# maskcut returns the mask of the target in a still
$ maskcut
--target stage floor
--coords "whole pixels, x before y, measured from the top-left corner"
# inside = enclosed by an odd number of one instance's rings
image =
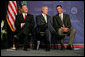
[[[73,50],[55,50],[51,49],[50,51],[46,51],[43,49],[36,50],[30,49],[27,50],[29,51],[25,51],[21,49],[17,50],[7,49],[2,49],[1,52],[1,56],[84,56],[84,48],[76,48]]]

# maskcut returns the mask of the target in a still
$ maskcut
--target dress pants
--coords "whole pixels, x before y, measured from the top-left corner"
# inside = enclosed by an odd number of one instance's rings
[[[51,34],[49,30],[47,29],[44,31],[45,33],[43,38],[40,34],[41,33],[37,33],[36,31],[36,40],[34,42],[35,45],[34,46],[35,50],[37,46],[37,41],[42,41],[43,40],[46,46],[46,49],[50,49],[51,36]]]
[[[26,50],[28,48],[30,40],[30,37],[28,40],[28,35],[23,33],[18,33],[17,36],[17,43],[20,39],[24,39],[21,41],[23,41],[24,47]]]
[[[61,41],[61,45],[64,45],[64,38],[65,36],[69,36],[69,40],[68,44],[71,45],[73,44],[73,41],[76,31],[75,29],[69,29],[69,31],[67,32],[62,32],[64,31],[60,28],[59,27],[58,34],[59,34],[61,38],[60,43]]]

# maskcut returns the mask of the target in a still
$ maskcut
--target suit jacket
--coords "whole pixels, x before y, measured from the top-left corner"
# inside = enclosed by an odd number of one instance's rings
[[[41,31],[46,31],[44,30],[49,29],[50,32],[54,33],[55,31],[52,25],[51,17],[48,15],[47,16],[47,24],[42,14],[37,16],[36,17],[36,22],[38,29],[39,33]]]
[[[28,13],[25,21],[24,18],[22,14],[20,14],[16,16],[15,25],[17,32],[19,33],[24,32],[22,33],[27,34],[31,32],[32,32],[32,30],[34,26],[34,19],[33,15],[29,14]],[[24,27],[22,29],[21,27],[21,23],[25,23]]]
[[[62,28],[64,23],[64,26],[70,29],[71,27],[71,23],[70,18],[68,14],[63,14],[63,23],[62,22],[59,16],[59,14],[58,14],[54,16],[53,17],[53,27],[54,27],[56,31],[57,31],[61,26]]]

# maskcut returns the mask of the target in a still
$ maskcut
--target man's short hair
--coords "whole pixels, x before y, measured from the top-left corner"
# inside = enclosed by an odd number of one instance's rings
[[[59,7],[63,8],[62,7],[61,5],[57,5],[56,8]]]
[[[28,6],[26,4],[22,4],[24,5],[21,5],[21,9],[23,6]]]
[[[47,7],[48,9],[48,6],[44,6],[40,9],[43,10],[44,7]]]

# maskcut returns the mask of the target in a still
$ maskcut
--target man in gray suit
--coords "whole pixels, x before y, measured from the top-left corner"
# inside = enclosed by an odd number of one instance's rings
[[[58,14],[53,17],[53,25],[57,33],[57,35],[61,36],[61,49],[65,49],[64,46],[64,42],[63,44],[64,38],[66,35],[69,36],[70,36],[69,41],[67,48],[68,49],[72,50],[70,49],[72,49],[71,46],[73,44],[73,40],[75,35],[76,30],[71,28],[72,27],[69,15],[68,14],[64,14],[62,8],[62,6],[61,5],[57,5],[56,9],[57,9]]]
[[[50,49],[51,36],[51,32],[54,33],[55,31],[53,27],[52,26],[51,18],[48,14],[47,16],[48,11],[48,7],[47,6],[43,6],[42,9],[42,14],[37,16],[36,17],[36,21],[38,29],[38,32],[42,32],[41,31],[45,32],[46,37],[42,39],[46,40],[45,41],[46,45],[46,50],[49,51]]]

